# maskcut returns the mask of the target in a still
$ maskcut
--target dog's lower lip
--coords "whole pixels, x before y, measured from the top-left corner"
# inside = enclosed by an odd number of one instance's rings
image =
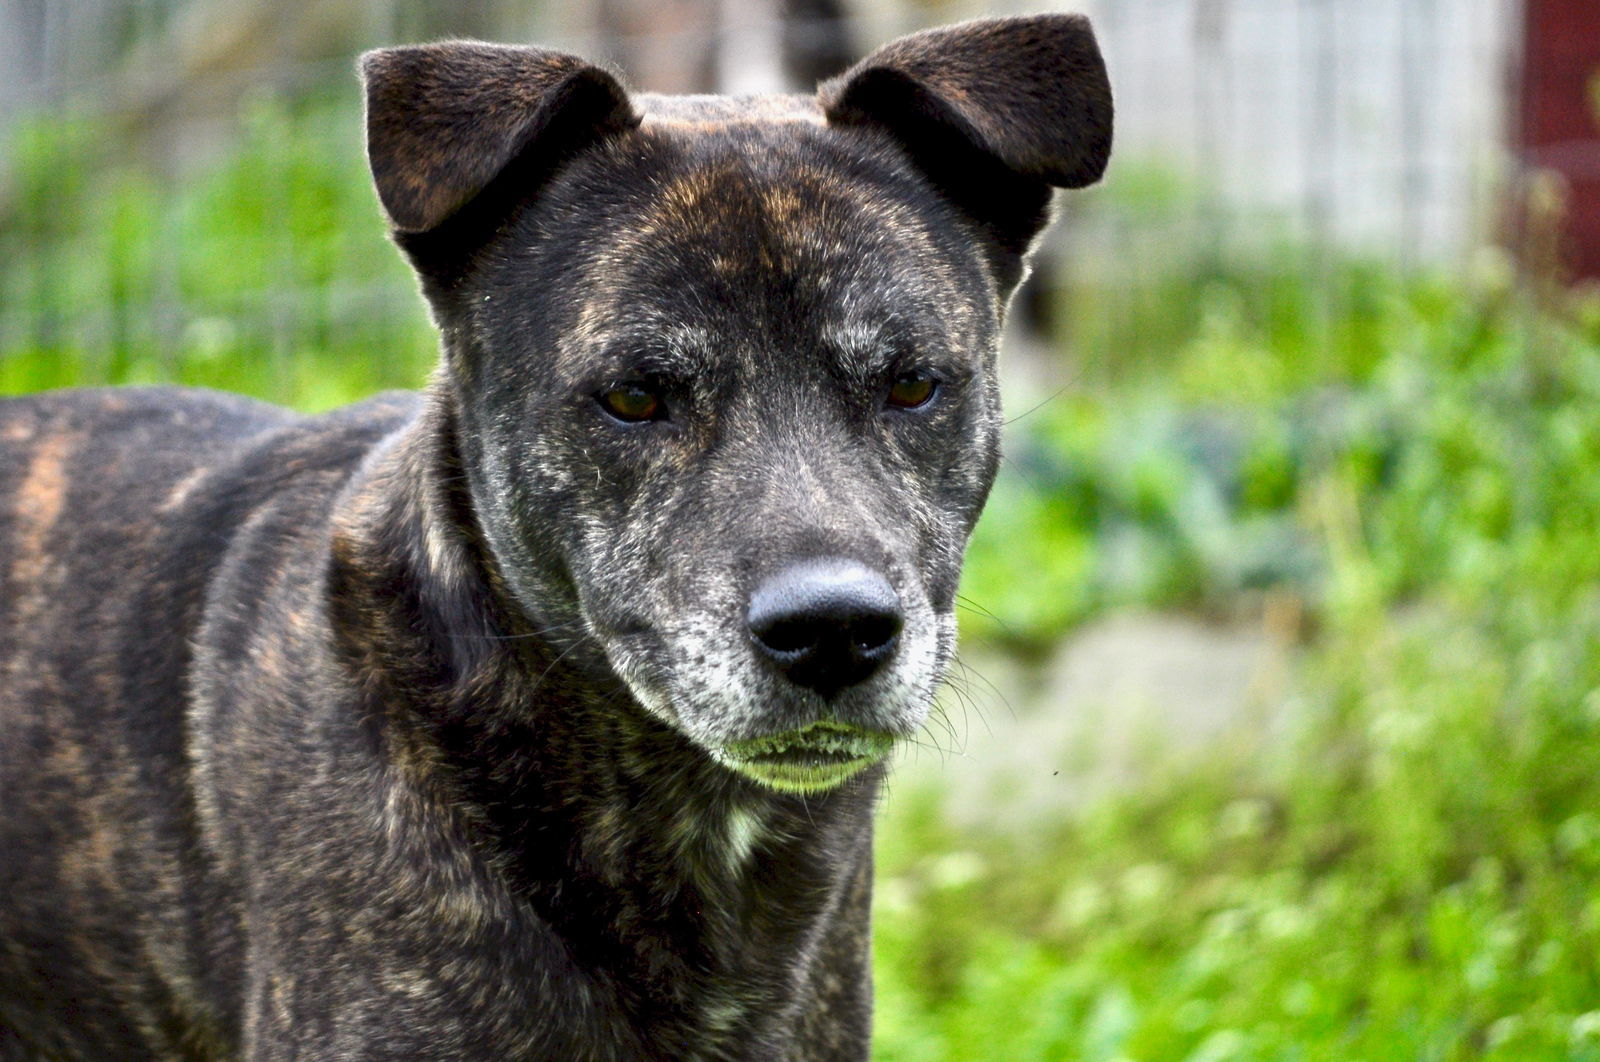
[[[816,792],[834,787],[885,757],[893,747],[894,738],[889,734],[825,720],[796,730],[729,743],[717,751],[717,759],[737,772],[776,789],[793,792]]]

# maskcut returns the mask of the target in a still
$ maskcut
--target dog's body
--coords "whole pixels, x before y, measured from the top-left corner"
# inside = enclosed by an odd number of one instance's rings
[[[425,594],[431,573],[393,595],[390,581],[420,578],[405,560],[383,558],[382,533],[413,544],[454,529],[427,527],[440,513],[386,491],[429,465],[430,417],[410,402],[380,400],[307,422],[237,400],[136,390],[52,396],[9,410],[3,428],[5,496],[27,502],[7,519],[6,770],[0,983],[6,1024],[64,1057],[688,1058],[719,1042],[781,1042],[814,999],[835,1006],[818,1042],[840,1045],[862,1035],[870,790],[861,784],[811,799],[749,800],[723,768],[611,709],[625,695],[562,675],[553,650],[507,617],[500,631],[528,654],[491,676],[457,712],[444,707],[442,665],[411,631],[408,596]],[[363,655],[385,656],[386,681],[361,673]],[[429,759],[454,759],[448,780],[429,775]],[[461,647],[500,668],[492,643]],[[451,713],[403,731],[436,703]],[[185,637],[150,638],[169,625]]]
[[[868,1048],[871,818],[888,746],[921,725],[951,649],[959,555],[994,474],[999,420],[992,365],[1001,312],[1056,186],[1097,178],[1109,144],[1109,95],[1086,24],[1052,17],[978,24],[898,41],[807,100],[630,99],[601,71],[554,53],[461,44],[378,52],[368,59],[369,147],[380,194],[444,333],[445,363],[425,397],[382,398],[311,420],[239,399],[182,391],[85,391],[7,402],[0,419],[0,1059],[861,1059]]]

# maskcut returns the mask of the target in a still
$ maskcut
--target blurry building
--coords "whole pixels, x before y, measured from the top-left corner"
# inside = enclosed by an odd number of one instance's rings
[[[1118,161],[1164,167],[1189,184],[1203,207],[1200,222],[1228,240],[1329,244],[1405,262],[1453,257],[1482,237],[1503,178],[1512,34],[1508,0],[1094,0],[1118,95]]]
[[[1600,3],[1595,0],[1524,0],[1524,37],[1517,147],[1524,169],[1554,175],[1565,224],[1563,246],[1556,249],[1577,276],[1600,279]]]

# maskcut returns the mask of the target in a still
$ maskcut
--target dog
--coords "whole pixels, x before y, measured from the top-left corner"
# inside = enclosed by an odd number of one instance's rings
[[[0,423],[0,1059],[861,1060],[870,1043],[869,910],[873,813],[890,751],[922,726],[953,649],[959,562],[996,470],[1001,422],[994,361],[1003,314],[1057,189],[1094,183],[1110,154],[1112,102],[1102,57],[1083,17],[1053,15],[969,22],[892,41],[807,97],[740,98],[631,96],[611,74],[570,55],[458,41],[364,55],[368,153],[379,199],[442,334],[442,364],[421,396],[388,395],[311,419],[237,397],[177,389],[91,389],[7,400]]]

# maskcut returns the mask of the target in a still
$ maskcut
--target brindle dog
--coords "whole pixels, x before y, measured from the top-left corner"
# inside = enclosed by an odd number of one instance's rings
[[[952,649],[959,560],[996,468],[1000,422],[994,356],[1003,313],[1057,187],[1096,181],[1109,155],[1111,104],[1103,63],[1083,18],[1048,16],[969,23],[894,41],[809,97],[751,99],[631,97],[606,72],[562,53],[461,42],[377,51],[364,57],[370,159],[379,196],[443,332],[443,365],[422,397],[383,397],[315,419],[223,395],[162,389],[70,392],[5,402],[0,428],[0,1057],[76,1059],[862,1059],[869,1050],[871,823],[889,749],[919,731]]]

